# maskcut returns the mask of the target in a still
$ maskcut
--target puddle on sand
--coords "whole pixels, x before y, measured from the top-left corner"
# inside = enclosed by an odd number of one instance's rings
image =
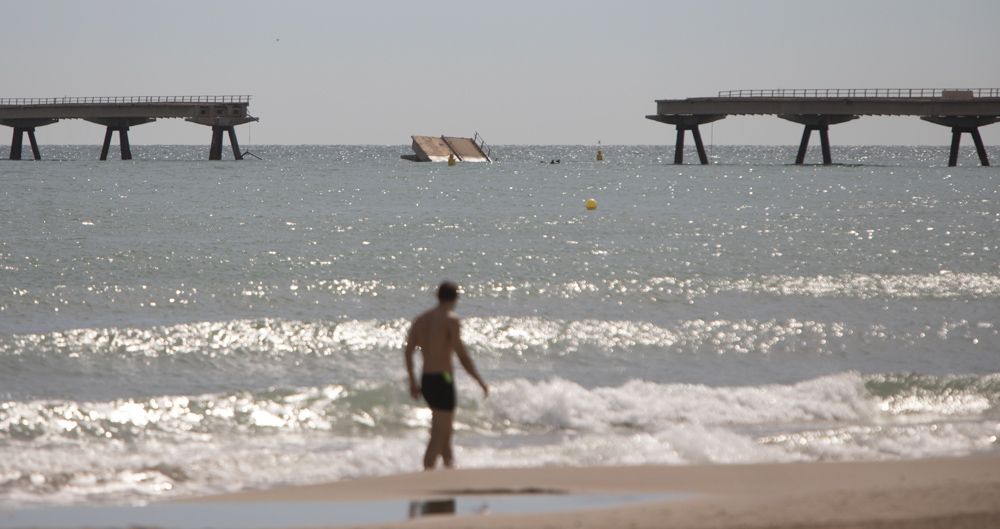
[[[620,506],[641,503],[668,501],[689,498],[689,494],[668,493],[616,494],[545,494],[476,494],[424,499],[415,501],[393,500],[349,502],[258,502],[164,503],[141,506],[69,506],[0,511],[0,528],[68,529],[85,527],[122,528],[141,526],[168,529],[275,529],[291,527],[331,527],[398,522],[428,516],[547,513]]]

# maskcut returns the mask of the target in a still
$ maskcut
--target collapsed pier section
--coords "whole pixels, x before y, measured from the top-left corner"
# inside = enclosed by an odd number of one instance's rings
[[[411,147],[415,154],[400,155],[402,159],[421,162],[448,162],[448,160],[470,162],[493,162],[492,149],[488,146],[477,131],[472,138],[465,137],[443,136],[438,137],[430,136],[411,136],[412,140]]]

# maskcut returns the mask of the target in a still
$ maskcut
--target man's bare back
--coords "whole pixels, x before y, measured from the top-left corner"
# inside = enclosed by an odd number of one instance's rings
[[[428,470],[433,469],[439,456],[443,458],[446,468],[453,465],[451,442],[456,396],[454,383],[452,353],[457,355],[462,366],[480,385],[485,395],[488,394],[488,387],[478,372],[461,339],[460,320],[453,312],[458,296],[457,285],[446,281],[438,287],[438,305],[418,316],[414,321],[408,333],[404,354],[411,395],[415,400],[423,396],[432,412],[431,435],[424,458],[424,467]],[[414,372],[414,354],[417,348],[421,349],[422,363],[422,374],[419,385]]]
[[[455,343],[457,338],[460,334],[460,325],[458,317],[452,312],[444,310],[439,306],[422,313],[414,321],[410,330],[410,341],[420,349],[423,361],[422,368],[422,373],[434,373],[453,372],[452,352],[456,350]]]

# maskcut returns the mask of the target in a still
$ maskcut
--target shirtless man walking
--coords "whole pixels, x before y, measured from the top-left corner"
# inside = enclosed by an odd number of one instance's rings
[[[437,289],[438,305],[417,317],[412,324],[408,333],[405,354],[411,396],[416,400],[422,395],[432,411],[432,422],[429,442],[423,460],[425,470],[433,470],[440,455],[446,468],[453,467],[454,461],[451,443],[456,396],[453,373],[452,351],[456,354],[462,366],[482,387],[484,395],[488,395],[488,387],[478,372],[461,339],[459,317],[452,312],[458,300],[458,286],[451,282],[443,282]],[[421,379],[419,385],[414,374],[414,354],[417,347],[421,350],[423,362]]]

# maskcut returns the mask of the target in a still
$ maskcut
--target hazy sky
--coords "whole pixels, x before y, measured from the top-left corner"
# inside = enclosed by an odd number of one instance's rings
[[[493,144],[568,143],[672,143],[674,128],[643,119],[655,111],[654,99],[712,95],[720,90],[741,88],[1000,87],[1000,0],[674,1],[368,1],[32,1],[4,2],[2,9],[0,98],[102,95],[252,94],[251,111],[261,122],[237,128],[241,141],[255,143],[404,144],[411,134],[471,135],[477,129]],[[949,130],[911,118],[866,118],[831,129],[834,144],[947,144]],[[717,144],[794,144],[800,139],[801,127],[772,117],[726,118],[709,131]],[[132,143],[209,143],[210,129],[178,120],[163,120],[131,129]],[[41,143],[100,143],[104,129],[86,122],[64,121],[38,130]],[[1000,124],[982,129],[985,141],[1000,144]]]

